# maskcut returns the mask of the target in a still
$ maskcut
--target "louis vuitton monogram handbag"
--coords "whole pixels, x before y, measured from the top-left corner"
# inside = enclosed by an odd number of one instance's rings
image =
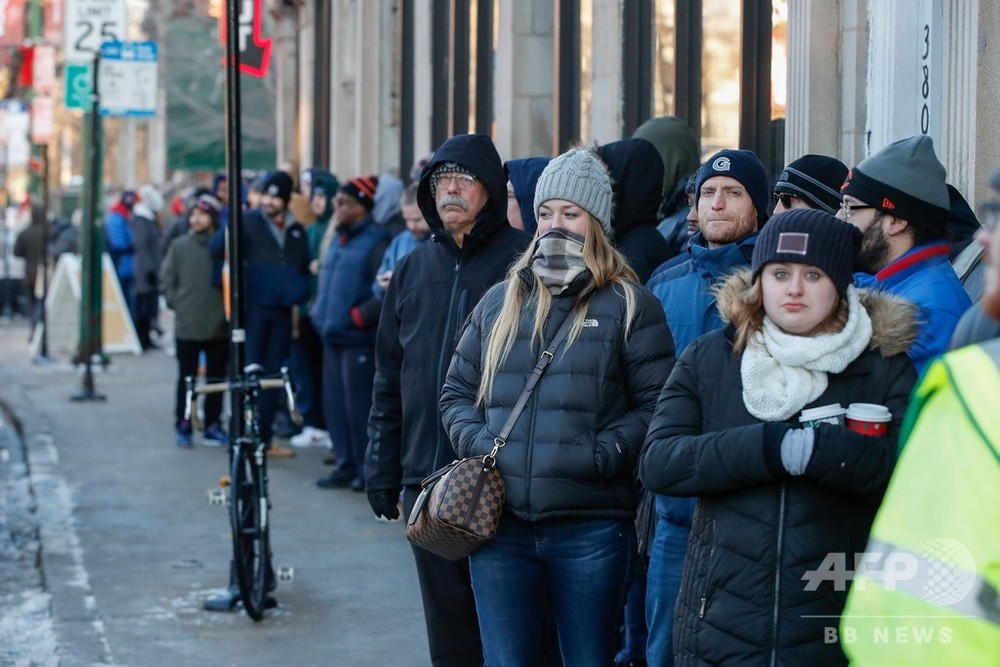
[[[524,388],[489,454],[456,460],[431,474],[421,482],[422,489],[407,520],[406,537],[412,543],[445,559],[460,560],[467,557],[495,535],[506,498],[505,482],[497,466],[496,458],[540,379],[554,357],[554,353],[568,333],[575,313],[575,309],[565,319],[546,350],[541,354]]]

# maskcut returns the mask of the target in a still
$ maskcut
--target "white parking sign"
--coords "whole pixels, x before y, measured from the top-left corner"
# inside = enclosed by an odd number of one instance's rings
[[[120,41],[126,39],[127,25],[126,0],[65,0],[65,37],[64,54],[66,62],[81,63],[89,63],[100,49],[102,43],[108,41]]]

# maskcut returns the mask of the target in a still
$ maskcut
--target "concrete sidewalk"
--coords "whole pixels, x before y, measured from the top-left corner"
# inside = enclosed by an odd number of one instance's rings
[[[323,449],[298,450],[297,458],[270,461],[272,540],[276,565],[294,568],[294,579],[277,587],[278,607],[257,624],[241,613],[212,613],[201,610],[203,600],[227,585],[230,541],[226,506],[209,504],[208,497],[228,468],[225,448],[200,446],[185,451],[174,446],[172,409],[176,366],[173,358],[162,352],[114,356],[108,372],[95,375],[97,390],[108,397],[105,403],[79,403],[68,400],[81,387],[81,378],[66,361],[44,366],[31,364],[26,325],[16,321],[0,323],[0,398],[13,413],[0,428],[0,479],[3,483],[0,564],[0,663],[34,665],[426,665],[429,661],[415,568],[400,522],[377,521],[360,492],[317,489],[313,481],[330,470],[322,465]]]

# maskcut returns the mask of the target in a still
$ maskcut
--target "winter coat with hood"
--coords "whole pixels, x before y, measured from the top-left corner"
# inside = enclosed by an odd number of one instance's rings
[[[417,485],[424,477],[455,458],[455,453],[442,424],[437,403],[451,357],[469,315],[484,293],[494,284],[503,280],[510,264],[529,245],[529,236],[509,226],[506,217],[506,181],[499,156],[489,137],[482,135],[458,135],[443,143],[419,181],[417,202],[432,231],[433,239],[420,245],[397,265],[385,295],[376,338],[376,371],[369,431],[370,442],[365,463],[365,478],[368,489],[394,489],[406,485]],[[430,189],[431,176],[439,163],[454,162],[471,171],[484,185],[489,197],[460,248],[444,228]]]
[[[191,231],[173,242],[168,249],[160,271],[160,285],[168,306],[175,312],[175,337],[179,340],[207,341],[212,340],[225,340],[229,335],[221,288],[211,285],[212,259],[207,248],[214,231],[209,229],[200,232]]]
[[[780,442],[788,429],[802,426],[796,421],[763,423],[749,413],[742,399],[741,354],[734,354],[732,325],[701,337],[681,355],[662,392],[638,468],[642,482],[655,493],[698,497],[675,616],[674,640],[675,664],[830,665],[846,663],[838,645],[825,641],[825,627],[836,624],[847,597],[847,582],[819,574],[809,579],[828,555],[844,554],[851,569],[854,555],[865,551],[869,530],[896,461],[898,433],[917,374],[905,351],[916,335],[913,306],[897,297],[861,290],[861,301],[871,317],[873,332],[870,346],[840,373],[828,375],[828,389],[804,408],[861,402],[885,405],[893,415],[886,437],[865,436],[834,424],[819,424],[812,456],[802,476],[790,477],[781,463]],[[751,282],[749,270],[727,278],[719,294],[719,308],[728,319],[733,296]]]
[[[662,116],[648,119],[635,130],[632,137],[644,139],[652,143],[661,157],[663,164],[663,180],[662,193],[665,198],[669,198],[684,182],[689,175],[697,170],[701,162],[699,140],[694,131],[681,119],[671,116]],[[660,216],[669,215],[673,210],[661,211]],[[665,204],[670,199],[664,199]]]
[[[658,395],[674,361],[672,339],[658,301],[644,286],[633,285],[637,303],[632,322],[627,328],[625,299],[618,285],[604,285],[586,300],[586,323],[575,340],[563,342],[498,455],[498,466],[506,483],[506,510],[527,522],[561,517],[634,519],[640,491],[635,481],[635,466]],[[442,417],[460,457],[488,454],[518,400],[542,348],[533,340],[534,308],[522,309],[516,341],[502,366],[497,369],[490,400],[483,408],[475,405],[487,340],[503,305],[505,285],[497,285],[478,305],[453,357],[441,397]],[[574,282],[567,291],[553,299],[543,333],[548,342],[577,303],[580,290],[588,284],[589,274]],[[528,268],[520,279],[527,291],[533,279]]]
[[[534,210],[534,194],[537,181],[551,159],[547,157],[531,157],[509,160],[504,164],[507,177],[513,188],[520,212],[525,232],[533,235],[537,228],[537,222]]]
[[[666,240],[656,228],[658,221],[656,216],[663,194],[663,163],[654,145],[645,139],[632,138],[609,143],[598,148],[599,157],[607,166],[612,179],[614,199],[614,207],[611,224],[614,232],[613,243],[627,259],[641,282],[646,283],[654,270],[674,254]]]
[[[134,275],[134,248],[132,234],[130,227],[131,211],[125,204],[120,201],[111,207],[104,221],[105,245],[115,267],[116,273],[120,280],[132,279]]]
[[[317,272],[311,276],[310,294],[307,303],[301,305],[300,316],[308,316],[308,309],[312,306],[317,293],[319,280],[318,275],[319,267],[324,259],[324,255],[321,251],[322,242],[328,230],[334,211],[334,198],[339,186],[339,180],[331,173],[323,169],[313,168],[308,170],[311,175],[311,192],[310,199],[319,189],[323,192],[326,198],[325,210],[316,217],[311,225],[305,229],[311,258],[317,261]]]
[[[158,291],[158,276],[162,260],[161,231],[157,216],[163,208],[164,202],[161,194],[150,186],[144,186],[139,190],[140,200],[134,207],[130,227],[132,233],[134,252],[135,289],[137,294],[148,294]]]

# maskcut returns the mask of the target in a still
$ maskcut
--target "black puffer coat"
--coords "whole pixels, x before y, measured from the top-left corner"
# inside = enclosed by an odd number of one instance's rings
[[[432,240],[419,245],[396,266],[384,299],[376,337],[376,369],[373,393],[373,404],[368,427],[369,443],[365,463],[365,478],[368,489],[390,489],[418,485],[421,480],[456,457],[441,422],[437,401],[452,354],[469,315],[487,289],[503,279],[510,265],[531,241],[528,235],[511,227],[506,220],[506,183],[501,160],[488,136],[459,135],[446,141],[435,153],[433,162],[425,169],[418,188],[417,201],[433,233]],[[485,185],[489,198],[460,249],[445,230],[430,191],[430,181],[437,164],[456,161],[475,175]]]
[[[618,286],[605,286],[590,298],[583,328],[573,343],[563,342],[496,460],[507,484],[507,510],[523,520],[535,521],[557,517],[634,518],[638,499],[635,466],[657,398],[674,362],[674,346],[659,301],[644,286],[632,285],[636,295],[636,311],[627,342],[624,337],[625,301]],[[503,285],[498,285],[485,295],[455,351],[440,400],[444,424],[460,457],[488,453],[518,398],[544,346],[531,345],[534,310],[527,307],[522,313],[518,336],[507,359],[495,376],[492,396],[485,411],[474,406],[487,332],[492,329],[503,300]],[[547,344],[576,302],[575,296],[555,297],[544,332]]]
[[[845,554],[848,569],[853,569],[854,554],[865,551],[869,529],[896,460],[896,439],[917,374],[904,351],[916,335],[913,307],[896,297],[872,292],[861,297],[872,319],[874,333],[870,347],[840,374],[830,375],[828,389],[808,407],[863,402],[887,405],[893,416],[887,437],[866,437],[836,425],[820,424],[812,457],[803,476],[789,477],[780,461],[780,442],[785,432],[799,423],[761,423],[747,411],[742,399],[741,358],[733,353],[731,326],[702,336],[681,355],[662,393],[640,461],[640,479],[653,492],[675,496],[698,496],[675,617],[674,648],[676,665],[831,665],[847,663],[836,642],[825,643],[825,628],[836,628],[847,596],[846,582],[838,587],[826,571],[816,590],[808,591],[810,570],[816,570],[829,554]],[[739,289],[750,273],[742,272],[728,279],[718,301],[725,317],[726,291]]]

